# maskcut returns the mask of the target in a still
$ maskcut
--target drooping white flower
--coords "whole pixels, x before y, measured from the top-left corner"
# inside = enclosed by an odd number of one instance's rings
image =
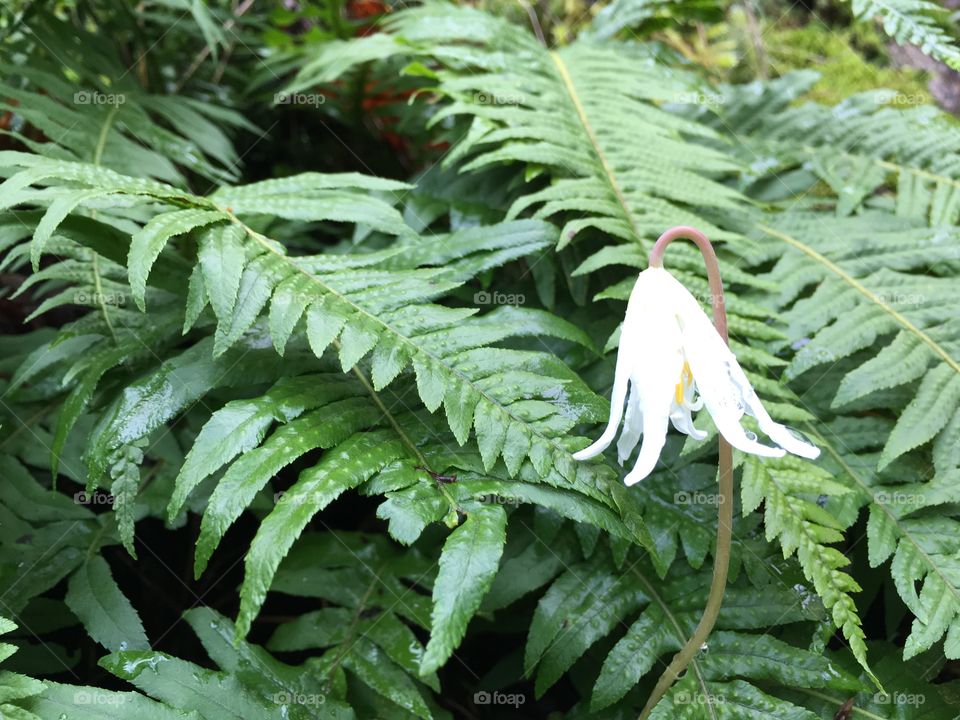
[[[819,449],[802,440],[769,416],[731,351],[693,295],[663,267],[652,267],[640,273],[629,300],[622,329],[612,394],[609,422],[601,437],[590,446],[574,454],[575,459],[584,460],[602,453],[613,441],[623,416],[623,427],[617,446],[621,466],[643,436],[643,441],[634,468],[625,478],[626,485],[635,484],[653,471],[665,442],[669,421],[677,430],[700,440],[707,436],[693,425],[692,413],[705,407],[719,431],[732,446],[746,452],[769,457],[782,457],[786,451],[812,460],[819,455]],[[756,436],[742,428],[740,421],[745,412],[757,419],[760,428],[778,447],[771,447],[757,442]]]

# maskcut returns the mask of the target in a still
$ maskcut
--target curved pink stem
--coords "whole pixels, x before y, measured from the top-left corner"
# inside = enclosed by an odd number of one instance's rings
[[[700,250],[703,257],[707,271],[715,327],[725,342],[728,342],[727,321],[724,302],[724,294],[718,259],[712,244],[703,232],[688,226],[676,226],[663,233],[656,242],[649,256],[649,267],[663,267],[663,256],[667,246],[675,239],[688,239],[694,242]]]

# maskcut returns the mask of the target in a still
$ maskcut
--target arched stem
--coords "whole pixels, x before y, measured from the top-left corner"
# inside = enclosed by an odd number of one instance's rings
[[[674,683],[687,668],[706,641],[716,622],[723,600],[728,575],[732,540],[733,508],[733,466],[731,445],[720,435],[719,442],[718,522],[713,574],[708,599],[702,616],[694,633],[672,660],[659,679],[638,720],[646,720],[654,708]],[[728,343],[728,335],[722,283],[717,256],[710,242],[702,232],[690,227],[680,226],[670,229],[661,235],[650,254],[649,267],[662,267],[664,251],[669,243],[678,238],[689,239],[697,245],[703,256],[707,271],[715,326],[724,341]]]
[[[666,231],[657,240],[649,256],[649,267],[663,268],[663,256],[667,246],[675,239],[688,239],[694,242],[700,250],[705,262],[711,296],[711,303],[715,327],[725,342],[728,342],[728,336],[727,323],[724,300],[724,294],[718,259],[713,247],[707,237],[700,231],[688,226],[677,226]]]

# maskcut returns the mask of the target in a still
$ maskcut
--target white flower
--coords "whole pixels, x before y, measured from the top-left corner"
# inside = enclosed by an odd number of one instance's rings
[[[590,446],[574,454],[574,459],[583,460],[599,455],[614,439],[626,406],[623,428],[617,445],[619,462],[623,465],[643,435],[643,441],[635,466],[625,479],[627,485],[635,484],[653,471],[665,442],[669,420],[677,430],[700,440],[707,436],[693,425],[692,413],[705,406],[719,431],[732,446],[746,452],[769,457],[781,457],[787,452],[812,459],[819,455],[819,449],[798,438],[786,427],[774,421],[764,409],[735,357],[695,298],[684,286],[662,267],[652,267],[640,273],[631,295],[622,328],[613,389],[609,422],[602,436]],[[778,447],[763,445],[739,424],[744,412],[756,418],[760,428]]]

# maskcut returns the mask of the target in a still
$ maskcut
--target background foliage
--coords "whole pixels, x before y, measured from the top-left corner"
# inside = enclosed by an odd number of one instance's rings
[[[817,462],[739,458],[733,573],[715,634],[652,717],[948,720],[960,714],[960,243],[960,134],[947,93],[959,57],[949,11],[919,0],[804,6],[707,0],[445,4],[205,2],[201,0],[18,2],[0,18],[0,274],[4,352],[0,362],[0,627],[0,717],[82,719],[636,717],[664,665],[693,630],[707,597],[715,526],[715,430],[702,444],[671,437],[657,473],[627,491],[616,463],[572,461],[604,417],[624,302],[656,236],[672,224],[696,225],[719,244],[733,347],[772,414],[812,438],[824,451]],[[676,243],[666,258],[671,270],[704,299],[708,290],[696,250]]]

